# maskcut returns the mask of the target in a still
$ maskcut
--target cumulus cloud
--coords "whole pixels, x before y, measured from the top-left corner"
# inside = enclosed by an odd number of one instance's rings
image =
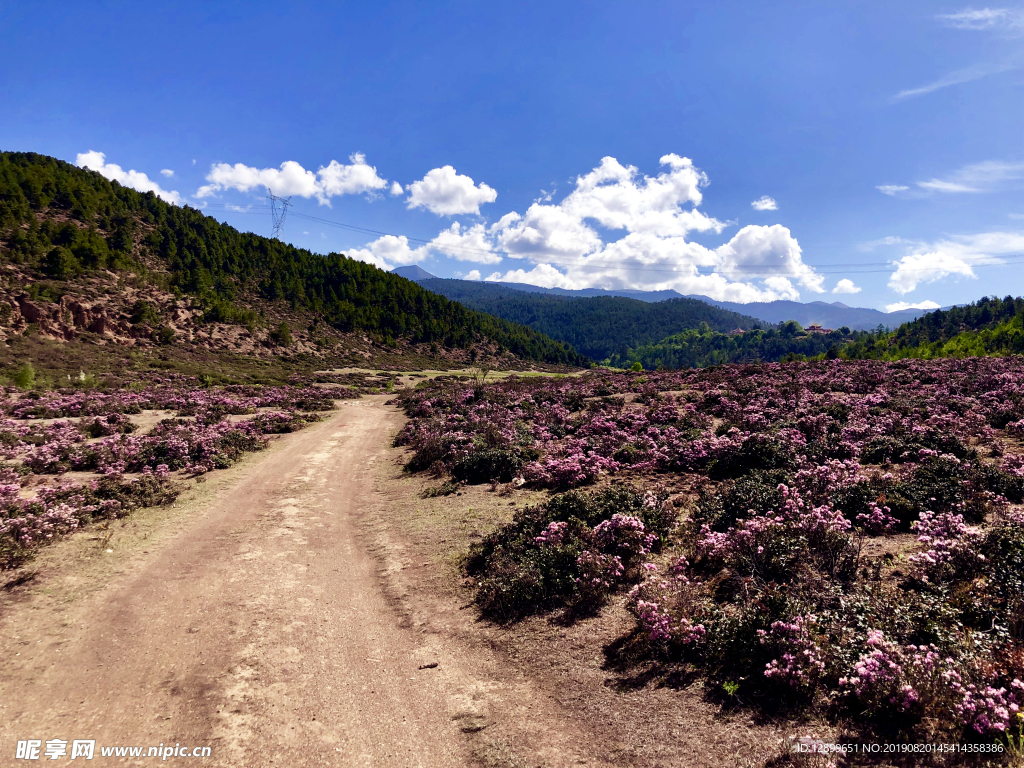
[[[76,157],[76,165],[95,171],[112,181],[141,192],[152,192],[165,201],[177,205],[181,205],[181,195],[176,191],[168,191],[161,188],[156,182],[149,179],[145,173],[133,170],[124,171],[119,165],[105,162],[105,153],[95,151],[90,151],[83,153],[78,153]]]
[[[766,195],[750,203],[755,210],[762,211],[773,211],[778,209],[777,202],[772,198]]]
[[[577,179],[576,189],[557,206],[578,221],[590,219],[609,229],[648,233],[660,236],[682,236],[691,231],[721,230],[724,225],[695,209],[682,209],[681,204],[692,203],[695,207],[702,202],[700,187],[707,183],[707,176],[696,169],[690,159],[669,153],[660,159],[660,164],[670,169],[654,177],[642,176],[635,166],[623,166],[615,158],[604,157],[599,167]]]
[[[377,174],[376,168],[367,164],[363,154],[355,153],[349,157],[350,165],[345,165],[333,160],[326,166],[321,166],[316,173],[306,169],[296,161],[284,161],[279,168],[268,168],[260,169],[239,163],[232,165],[225,163],[214,164],[205,178],[209,183],[199,188],[196,193],[197,198],[208,197],[229,189],[245,192],[263,187],[273,194],[285,196],[315,197],[321,205],[329,205],[331,197],[348,194],[376,193],[387,186],[387,182]]]
[[[1024,13],[1020,9],[998,8],[987,8],[977,9],[969,8],[959,12],[948,14],[941,14],[937,18],[948,26],[958,29],[971,30],[982,30],[998,28],[1009,29],[1021,29],[1024,25]]]
[[[475,269],[466,274],[464,279],[473,281],[477,281],[481,280],[481,274],[479,270]]]
[[[920,243],[909,246],[908,253],[894,263],[896,268],[888,282],[889,287],[901,294],[910,293],[920,284],[934,282],[950,276],[976,278],[974,267],[980,265],[996,265],[1004,263],[1006,256],[1024,251],[1024,232],[989,232],[972,235],[955,236],[933,243]]]
[[[494,273],[486,279],[565,288],[601,287],[610,289],[639,288],[650,290],[675,290],[685,294],[699,294],[722,300],[745,302],[800,298],[794,281],[820,293],[822,278],[801,262],[799,245],[786,228],[777,225],[773,227],[746,227],[727,243],[713,250],[681,238],[662,238],[646,233],[632,233],[559,270],[551,263],[540,263],[531,270],[518,269]],[[761,286],[754,284],[760,278]]]
[[[651,238],[681,238],[691,231],[721,231],[726,225],[693,208],[682,208],[686,204],[698,205],[702,200],[700,188],[708,182],[706,176],[695,168],[691,160],[674,154],[662,156],[660,163],[669,169],[655,177],[642,176],[634,166],[623,166],[615,158],[605,157],[597,168],[577,178],[575,189],[558,204],[535,202],[522,217],[514,212],[503,217],[498,228],[498,242],[511,256],[533,260],[558,259],[563,261],[583,258],[602,249],[605,242],[589,222],[594,222],[610,230],[626,230],[626,244],[642,242],[649,243]],[[629,235],[648,235],[648,238],[630,238]],[[644,259],[643,253],[634,253],[635,257]]]
[[[385,251],[383,238],[351,254],[363,259],[377,258],[388,264],[410,263],[432,253],[479,264],[498,265],[506,258],[528,263],[490,272],[486,279],[572,289],[582,287],[665,289],[739,302],[798,299],[801,289],[824,293],[824,278],[803,262],[801,248],[789,229],[781,226],[746,226],[716,249],[686,239],[691,232],[722,232],[727,225],[699,210],[707,177],[687,158],[671,153],[661,157],[661,171],[652,177],[609,156],[602,159],[599,165],[576,179],[574,189],[557,203],[546,193],[521,213],[510,211],[492,224],[453,225],[423,246]],[[448,167],[436,169],[408,187],[410,207],[423,207],[443,215],[456,211],[475,213],[479,204],[472,196],[484,188]],[[441,195],[452,188],[462,191]]]
[[[377,175],[376,168],[368,165],[362,153],[354,153],[350,158],[350,165],[344,165],[333,160],[325,167],[321,167],[318,173],[319,181],[324,197],[330,197],[351,194],[358,194],[378,191],[387,186],[387,182]]]
[[[483,182],[477,186],[469,176],[457,174],[451,165],[430,170],[422,180],[411,183],[408,188],[410,195],[406,202],[409,209],[422,207],[438,215],[448,216],[462,214],[479,214],[479,205],[496,201],[497,192]]]
[[[909,186],[899,185],[880,185],[875,187],[884,194],[891,196],[894,196],[898,193],[909,190]]]
[[[862,288],[856,285],[851,279],[843,278],[838,281],[836,286],[832,290],[832,294],[855,294],[861,292]]]
[[[449,257],[461,261],[473,262],[483,264],[496,264],[502,262],[502,257],[494,251],[492,242],[488,237],[484,224],[478,224],[468,228],[464,227],[458,222],[454,222],[449,229],[443,231],[429,243],[428,247]]]
[[[361,249],[350,249],[346,253],[350,258],[372,264],[381,269],[389,270],[398,265],[407,265],[417,263],[429,257],[429,248],[423,246],[411,248],[407,236],[384,235]]]
[[[926,300],[917,303],[899,302],[886,305],[886,311],[890,313],[910,309],[922,309],[929,310],[941,308],[939,304],[930,300]]]
[[[159,172],[163,175],[168,178],[174,177],[175,173],[173,169],[163,169]]]
[[[794,278],[809,290],[819,293],[824,292],[823,282],[824,278],[803,262],[801,248],[789,229],[780,225],[767,226],[749,226],[742,228],[730,242],[717,249],[719,270],[733,279],[748,279],[752,277],[769,277]]]
[[[404,189],[402,185],[398,182],[394,181],[391,186],[390,193],[393,196],[398,196],[404,193]]]

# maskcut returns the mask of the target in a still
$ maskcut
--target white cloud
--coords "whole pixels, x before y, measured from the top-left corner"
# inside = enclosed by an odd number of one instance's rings
[[[402,185],[398,182],[394,181],[390,189],[390,194],[395,197],[404,193],[404,189]]]
[[[915,182],[917,186],[928,191],[951,193],[978,193],[995,191],[1005,187],[1009,183],[1016,182],[1024,179],[1024,162],[985,161],[964,166],[943,179],[936,178],[926,181]]]
[[[165,201],[177,205],[181,205],[181,195],[176,191],[168,191],[163,189],[154,181],[150,180],[146,174],[133,170],[124,171],[118,164],[106,163],[104,153],[96,151],[90,151],[83,153],[78,153],[76,157],[76,165],[95,171],[112,181],[141,192],[152,192]]]
[[[901,294],[910,293],[921,283],[931,283],[949,276],[976,278],[973,266],[1004,264],[1005,257],[1024,251],[1024,232],[989,232],[972,235],[953,236],[934,243],[922,243],[911,246],[908,253],[894,263],[896,267],[888,282],[889,287]]]
[[[168,178],[174,177],[175,173],[173,169],[163,169],[159,172],[163,175]]]
[[[977,9],[969,8],[959,12],[950,14],[942,14],[937,17],[948,26],[958,29],[971,30],[982,30],[996,28],[1008,28],[1012,29],[1024,27],[1024,13],[1020,9],[998,8],[987,8]]]
[[[477,281],[481,280],[481,274],[479,270],[474,269],[464,276],[466,280]]]
[[[945,176],[914,182],[914,187],[890,184],[875,187],[885,195],[909,198],[918,198],[931,194],[990,193],[1019,187],[1024,178],[1024,162],[1014,161],[989,160],[963,166]]]
[[[905,244],[910,245],[915,244],[917,241],[908,240],[898,236],[887,236],[882,238],[860,244],[857,249],[864,251],[872,251],[881,246]]]
[[[376,192],[387,186],[387,182],[377,175],[376,168],[366,164],[365,157],[362,153],[355,153],[350,156],[350,165],[344,165],[333,160],[325,167],[321,167],[318,173],[320,186],[325,197]]]
[[[408,187],[410,195],[407,201],[409,209],[422,207],[438,215],[479,214],[479,205],[497,200],[497,191],[483,183],[475,185],[473,179],[468,176],[458,174],[451,165],[430,170],[422,180],[411,183]]]
[[[595,231],[578,218],[568,213],[561,206],[533,203],[522,218],[513,211],[499,221],[505,223],[497,232],[497,238],[501,247],[514,257],[535,260],[546,258],[563,259],[580,258],[601,248],[604,242]]]
[[[522,269],[510,270],[503,275],[499,272],[493,273],[486,278],[489,281],[495,281],[520,283],[550,288],[555,287],[570,289],[577,287],[575,283],[549,264],[541,264],[528,271]]]
[[[762,211],[773,211],[778,209],[777,202],[772,198],[766,195],[750,203],[755,210]]]
[[[855,294],[861,292],[862,288],[856,285],[852,280],[845,278],[838,280],[836,287],[832,291],[833,294]]]
[[[930,300],[926,300],[917,303],[899,302],[886,305],[886,312],[892,312],[901,311],[909,309],[924,309],[929,310],[941,308],[939,304]]]
[[[707,177],[694,167],[690,159],[668,153],[659,162],[670,169],[654,177],[642,176],[634,166],[622,166],[615,158],[605,157],[597,168],[577,178],[575,190],[558,204],[533,203],[523,217],[511,212],[496,225],[500,244],[511,256],[536,261],[548,259],[575,260],[598,252],[604,245],[602,238],[587,221],[593,221],[610,230],[625,230],[629,234],[644,234],[659,238],[681,238],[691,231],[722,231],[726,225],[693,208],[683,209],[684,204],[698,205],[702,200],[701,187],[707,183]]]
[[[951,275],[958,275],[972,278],[976,276],[970,264],[962,258],[944,251],[932,251],[930,252],[910,254],[901,258],[897,263],[897,267],[890,277],[888,286],[900,294],[910,293],[921,283],[931,283]]]
[[[793,238],[789,229],[780,225],[766,227],[748,226],[741,229],[731,241],[717,249],[719,270],[724,274],[735,279],[767,276],[797,279],[805,288],[820,293],[824,291],[823,283],[824,277],[802,262],[802,253],[797,240]],[[766,279],[766,285],[772,287]]]
[[[411,263],[432,252],[463,261],[497,265],[507,257],[528,263],[493,272],[485,279],[568,288],[599,287],[676,291],[741,302],[799,298],[799,288],[824,293],[824,278],[803,262],[799,244],[787,227],[777,226],[745,226],[730,241],[715,249],[687,240],[689,232],[722,231],[727,225],[697,209],[708,178],[687,158],[670,153],[661,157],[662,172],[652,177],[606,156],[597,167],[575,179],[575,188],[558,203],[547,192],[522,214],[511,211],[489,226],[480,222],[468,227],[456,222],[424,246],[384,249],[381,239],[351,254],[368,260],[372,257],[388,264]],[[458,195],[443,196],[434,192],[459,184],[464,193],[480,189],[467,177],[458,177],[450,165],[409,186],[410,201],[439,213],[471,209]]]
[[[696,207],[703,200],[699,187],[707,184],[707,177],[695,168],[689,158],[669,154],[660,158],[660,164],[670,169],[654,177],[641,176],[637,168],[622,165],[613,157],[604,157],[599,167],[577,179],[575,190],[558,205],[566,214],[581,222],[589,218],[610,229],[649,233],[667,237],[684,235],[691,231],[722,230],[723,224],[694,209],[681,209],[682,204],[691,203]]]
[[[429,257],[429,248],[422,246],[415,248],[411,248],[406,236],[385,235],[372,242],[362,249],[351,249],[346,252],[347,256],[353,259],[369,263],[381,269],[389,270],[398,265],[405,265],[417,263]]]
[[[205,179],[210,183],[199,188],[195,196],[199,198],[211,196],[228,189],[233,189],[243,192],[262,187],[274,194],[284,196],[315,197],[321,205],[329,205],[331,197],[347,194],[375,193],[387,186],[387,182],[377,174],[375,167],[366,164],[364,155],[357,153],[350,156],[350,165],[344,165],[333,160],[326,166],[321,166],[316,173],[304,168],[296,161],[284,161],[279,169],[271,168],[260,169],[239,163],[232,165],[225,163],[214,164]]]
[[[650,290],[673,289],[685,294],[702,294],[716,299],[743,302],[800,298],[792,279],[818,292],[822,278],[801,262],[799,245],[786,228],[777,225],[773,227],[747,227],[715,251],[680,237],[663,238],[647,233],[632,233],[560,269],[549,263],[540,263],[531,270],[516,269],[490,275],[487,279],[566,288],[601,287],[610,289],[639,288]],[[752,281],[760,278],[763,284],[759,287]]]
[[[468,228],[462,227],[459,222],[454,222],[449,229],[443,231],[429,243],[429,247],[449,257],[458,260],[486,264],[496,264],[502,262],[502,257],[495,252],[483,224],[478,224]]]
[[[950,73],[926,85],[901,91],[893,96],[889,101],[896,102],[904,99],[928,94],[944,88],[971,82],[993,74],[1001,73],[1015,68],[1015,65],[1005,64],[980,64]]]

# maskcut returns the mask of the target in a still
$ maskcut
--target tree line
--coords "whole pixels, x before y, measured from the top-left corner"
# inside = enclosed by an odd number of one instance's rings
[[[486,340],[521,357],[555,363],[582,365],[587,360],[572,348],[530,328],[469,309],[395,275],[337,253],[321,255],[279,241],[239,231],[187,206],[174,206],[149,193],[141,193],[54,158],[32,153],[0,152],[0,236],[10,260],[60,280],[72,280],[87,271],[105,268],[131,269],[172,290],[198,297],[210,321],[253,323],[259,316],[247,303],[248,296],[288,302],[294,308],[306,310],[340,330],[369,332],[388,344],[399,338],[461,348]],[[147,256],[155,257],[166,270],[147,268]]]

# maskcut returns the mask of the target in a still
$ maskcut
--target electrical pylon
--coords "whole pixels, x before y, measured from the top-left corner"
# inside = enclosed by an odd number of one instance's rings
[[[272,239],[276,239],[281,240],[280,236],[283,229],[288,209],[291,203],[291,197],[282,197],[276,196],[268,190],[267,199],[270,205],[272,218]]]

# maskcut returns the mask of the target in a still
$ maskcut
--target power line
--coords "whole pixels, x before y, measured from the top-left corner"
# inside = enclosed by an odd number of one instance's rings
[[[892,261],[858,262],[814,264],[803,263],[821,275],[856,274],[876,274],[887,273],[899,268],[905,273],[916,273],[931,272],[933,268],[923,267],[915,269],[903,267]],[[682,270],[654,266],[635,259],[610,261],[584,257],[576,261],[548,258],[543,262],[551,265],[565,267],[636,267],[645,271],[677,275]],[[401,235],[362,227],[293,211],[290,216],[377,237],[405,237],[407,242],[429,245],[433,240]],[[789,268],[752,264],[736,264],[724,271],[738,277],[756,277],[766,275],[795,276]],[[506,257],[511,259],[532,261],[531,259],[502,250],[486,250],[464,246],[446,246],[441,252],[451,252]],[[211,204],[206,208],[217,208],[234,213],[263,215],[269,206],[253,205],[244,210],[229,204]],[[992,267],[1024,264],[1024,254],[1008,254],[1008,258],[996,263],[981,263],[970,265],[974,267]],[[819,271],[824,267],[843,268],[835,271]],[[864,269],[864,267],[885,267],[881,269]],[[289,197],[286,204],[290,204]]]

